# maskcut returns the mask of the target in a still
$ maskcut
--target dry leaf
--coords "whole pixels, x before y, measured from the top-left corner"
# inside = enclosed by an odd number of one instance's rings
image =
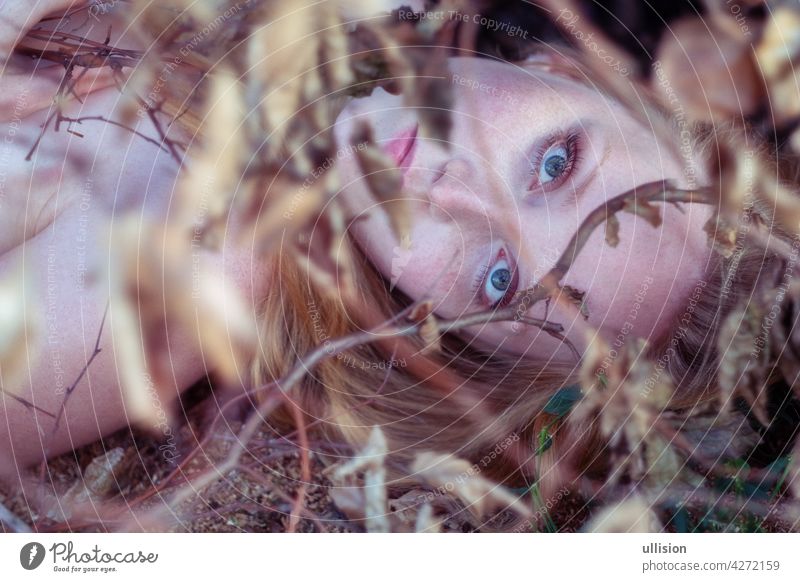
[[[360,486],[332,486],[327,490],[330,496],[337,508],[341,511],[351,520],[357,522],[363,520],[365,516],[364,509],[366,505],[366,501],[363,490]]]
[[[577,430],[586,430],[587,426],[596,425],[607,446],[609,461],[616,468],[608,477],[615,483],[627,476],[636,483],[646,478],[652,483],[656,473],[664,473],[665,465],[655,464],[646,454],[653,438],[655,448],[661,448],[660,438],[652,428],[661,413],[661,408],[667,404],[672,391],[669,379],[654,373],[655,364],[645,357],[647,346],[643,340],[630,341],[612,352],[610,346],[598,338],[592,337],[581,370],[581,382],[584,387],[584,396],[577,402],[567,420]],[[598,379],[598,371],[602,371],[602,379]],[[669,459],[664,457],[663,462],[669,464]],[[669,483],[669,479],[657,485]]]
[[[748,300],[746,305],[737,309],[727,317],[720,330],[718,344],[722,355],[719,371],[719,401],[722,408],[731,411],[735,409],[737,399],[742,398],[748,405],[757,419],[765,426],[769,423],[767,408],[767,390],[766,384],[769,374],[769,358],[770,352],[762,325],[765,313],[755,301]]]
[[[378,426],[374,426],[370,434],[369,440],[363,450],[354,458],[348,462],[338,466],[331,472],[331,477],[334,482],[342,483],[347,482],[352,485],[355,474],[363,471],[363,497],[356,492],[342,493],[337,493],[340,499],[351,512],[356,510],[355,505],[363,499],[363,513],[365,517],[367,532],[386,532],[390,531],[388,504],[385,481],[386,477],[385,458],[388,451],[388,446],[383,432]]]
[[[374,142],[371,129],[366,123],[360,123],[353,136],[353,144],[360,169],[372,195],[389,216],[392,228],[398,240],[408,239],[411,226],[411,218],[407,202],[402,192],[403,178],[400,170],[392,159],[380,150]]]
[[[796,73],[800,55],[800,11],[795,3],[785,3],[769,13],[761,40],[756,47],[755,55],[766,82],[771,115],[776,125],[780,126],[800,116],[800,100],[798,96],[798,84]]]
[[[299,114],[305,98],[304,83],[308,81],[307,77],[314,74],[320,42],[320,35],[316,25],[317,11],[329,9],[324,6],[313,6],[305,0],[295,2],[279,2],[263,6],[272,10],[269,20],[270,25],[256,28],[248,40],[248,72],[252,77],[253,106],[258,106],[263,117],[265,128],[270,132],[269,139],[277,143],[284,143],[288,138],[292,118]]]
[[[244,115],[243,98],[238,80],[230,73],[219,72],[212,77],[208,111],[202,129],[206,137],[189,156],[177,184],[180,220],[192,231],[196,244],[203,244],[208,247],[218,248],[224,232],[217,232],[208,245],[209,227],[216,226],[218,231],[223,227],[241,175],[239,164],[242,152],[246,150],[241,126]]]
[[[737,245],[738,229],[734,228],[720,217],[716,215],[710,218],[704,225],[704,230],[708,236],[708,243],[711,248],[725,258],[729,258],[734,254]]]
[[[615,214],[610,214],[606,221],[605,232],[605,239],[607,244],[612,247],[616,247],[619,243],[619,230],[620,226],[619,221]]]
[[[125,466],[125,452],[123,448],[116,447],[105,454],[94,458],[84,470],[82,475],[59,499],[47,513],[50,518],[60,522],[66,522],[86,505],[90,507],[97,502],[101,501],[115,490]]]
[[[31,283],[22,270],[12,271],[10,275],[0,282],[0,383],[2,390],[14,395],[20,376],[26,371],[28,359],[26,354],[36,335],[38,326],[36,313],[31,311],[30,304],[26,299],[32,293],[30,288]]]
[[[672,90],[689,117],[695,120],[719,120],[734,117],[751,115],[759,105],[763,92],[759,74],[752,58],[749,38],[728,29],[719,28],[714,21],[691,17],[670,25],[669,32],[665,34],[657,53],[663,76],[656,85],[664,94],[664,100],[667,107],[674,108],[669,91]]]
[[[423,354],[441,351],[441,331],[436,317],[432,314],[430,314],[421,325],[419,329],[419,334],[425,346],[422,351]]]
[[[409,321],[416,323],[424,321],[427,317],[433,313],[434,304],[432,300],[425,300],[414,306],[408,316]]]
[[[482,518],[488,511],[509,509],[526,518],[531,518],[532,511],[515,495],[499,484],[494,483],[478,474],[478,470],[469,462],[451,455],[447,455],[430,452],[423,452],[416,455],[411,471],[427,483],[460,499],[476,518]]]
[[[657,517],[645,499],[639,496],[635,496],[625,501],[601,509],[584,528],[586,532],[603,533],[654,533],[662,531],[661,525]]]
[[[210,257],[200,255],[182,228],[144,223],[136,216],[129,216],[115,221],[109,277],[111,285],[110,320],[128,417],[149,430],[154,430],[153,420],[162,409],[167,410],[177,394],[174,383],[170,346],[166,342],[180,330],[183,341],[188,341],[203,358],[210,371],[218,372],[225,383],[238,382],[257,345],[257,328],[255,316],[247,310],[233,283],[226,281],[221,273],[202,266]]]
[[[589,314],[586,302],[586,291],[581,291],[569,285],[564,285],[560,287],[560,291],[566,295],[568,301],[577,308],[584,320],[588,320]]]
[[[415,323],[421,323],[419,327],[419,334],[424,343],[423,353],[429,353],[441,350],[441,331],[439,327],[437,318],[433,313],[434,304],[432,300],[425,300],[414,306],[408,316],[408,320]]]

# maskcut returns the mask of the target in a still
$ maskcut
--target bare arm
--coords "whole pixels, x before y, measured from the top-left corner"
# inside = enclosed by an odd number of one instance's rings
[[[49,112],[35,104],[48,106],[57,87],[35,79],[28,84],[29,73],[15,79],[17,103],[0,122],[4,196],[0,210],[0,282],[25,273],[25,314],[30,318],[32,332],[25,343],[21,374],[8,378],[0,369],[0,459],[9,457],[18,469],[94,440],[129,423],[121,386],[114,318],[105,316],[111,289],[108,273],[119,250],[113,233],[120,220],[135,221],[144,233],[147,224],[167,220],[179,166],[166,151],[144,138],[159,138],[149,119],[136,119],[133,132],[98,120],[80,125],[80,135],[64,131],[47,133],[30,161],[25,160]],[[263,274],[247,252],[229,241],[222,252],[201,251],[198,266],[204,272],[223,273],[250,305],[265,292]],[[171,374],[165,392],[174,396],[208,372],[192,338],[193,330],[173,327],[161,341],[167,348]],[[123,121],[117,88],[100,83],[88,89],[83,104],[73,99],[64,110],[71,117],[99,117]],[[8,3],[19,27],[25,26],[21,6],[28,10],[28,2]],[[48,5],[62,10],[74,3],[61,0]],[[153,240],[127,240],[125,245],[149,245]],[[19,106],[19,95],[26,95],[24,106]]]

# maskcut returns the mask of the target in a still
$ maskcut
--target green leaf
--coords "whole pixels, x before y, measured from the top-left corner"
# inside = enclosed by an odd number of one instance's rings
[[[569,413],[573,406],[582,396],[580,385],[574,384],[560,389],[553,394],[548,401],[543,410],[545,413],[559,417],[562,417]]]
[[[552,437],[549,433],[546,427],[540,431],[538,438],[538,446],[535,454],[539,455],[548,450],[552,445],[553,441]]]
[[[780,492],[788,476],[791,469],[790,461],[792,456],[788,456],[780,457],[768,466],[770,471],[778,473],[779,477],[774,487],[770,496],[771,498],[775,498]]]

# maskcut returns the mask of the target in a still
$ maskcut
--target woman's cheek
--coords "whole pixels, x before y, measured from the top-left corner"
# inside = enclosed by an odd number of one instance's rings
[[[636,293],[648,279],[652,262],[652,249],[650,245],[655,231],[644,233],[642,228],[651,228],[646,222],[627,216],[619,216],[620,224],[619,243],[614,248],[605,241],[605,228],[601,226],[595,230],[579,254],[562,282],[583,295],[581,311],[576,307],[570,315],[571,322],[588,314],[588,324],[592,327],[614,334],[625,322],[633,306]]]

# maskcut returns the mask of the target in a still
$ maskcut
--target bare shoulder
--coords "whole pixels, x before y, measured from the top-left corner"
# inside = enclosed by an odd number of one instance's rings
[[[22,277],[25,283],[25,309],[32,326],[24,344],[23,373],[13,378],[0,376],[0,456],[11,456],[19,468],[94,440],[131,422],[123,387],[117,324],[107,308],[120,290],[111,279],[122,255],[156,261],[167,254],[169,241],[151,237],[151,226],[167,224],[179,203],[177,186],[182,160],[165,144],[164,137],[179,140],[191,139],[164,115],[157,126],[150,115],[137,115],[131,104],[113,85],[62,103],[62,124],[48,125],[53,110],[19,106],[19,114],[0,124],[7,137],[3,162],[5,169],[3,211],[0,215],[0,282]],[[268,289],[265,261],[238,234],[238,223],[231,221],[220,249],[200,249],[196,257],[187,255],[183,264],[223,277],[231,291],[239,295],[245,305],[254,308]],[[169,373],[160,388],[165,399],[173,397],[209,372],[192,326],[167,325],[139,331],[164,346]],[[123,224],[132,235],[124,239],[116,236]],[[156,290],[150,300],[157,303],[162,294]],[[166,265],[159,263],[150,271],[156,273]]]

